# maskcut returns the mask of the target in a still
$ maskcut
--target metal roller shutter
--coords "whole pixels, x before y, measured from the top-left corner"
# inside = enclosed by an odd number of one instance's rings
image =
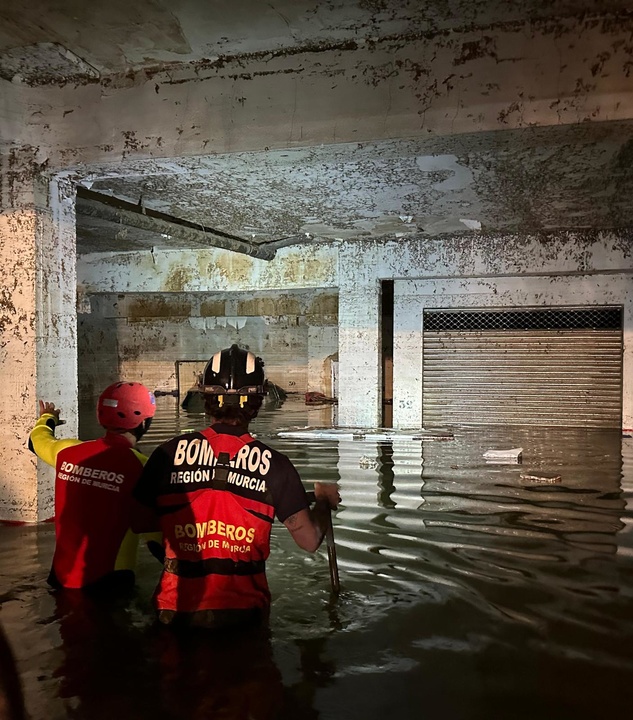
[[[622,310],[619,306],[593,308],[547,308],[496,310],[436,310],[424,312],[423,389],[423,422],[425,426],[467,424],[494,424],[572,426],[619,428],[621,424],[622,392]]]

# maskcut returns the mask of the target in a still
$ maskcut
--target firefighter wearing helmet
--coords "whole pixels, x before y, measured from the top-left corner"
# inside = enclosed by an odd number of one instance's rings
[[[212,422],[205,429],[180,435],[159,446],[149,458],[133,495],[147,511],[137,516],[132,528],[137,532],[162,531],[165,552],[164,567],[155,595],[159,621],[166,623],[220,626],[266,618],[271,600],[264,567],[270,551],[270,531],[275,518],[282,522],[302,549],[313,553],[322,542],[330,509],[336,507],[339,501],[338,488],[332,485],[315,484],[316,505],[311,509],[299,475],[289,458],[249,434],[249,424],[256,418],[267,390],[263,360],[248,350],[234,345],[214,354],[207,363],[200,388],[205,398],[205,409]]]
[[[132,492],[147,458],[134,448],[148,429],[156,409],[154,394],[139,382],[117,382],[106,388],[97,401],[97,420],[106,432],[101,438],[85,442],[75,438],[59,439],[55,438],[55,428],[60,424],[59,411],[52,403],[40,401],[40,416],[29,438],[29,446],[42,460],[56,469],[55,492],[55,525],[56,545],[49,582],[53,587],[80,588],[110,586],[128,586],[133,583],[138,539],[130,530],[133,500]]]

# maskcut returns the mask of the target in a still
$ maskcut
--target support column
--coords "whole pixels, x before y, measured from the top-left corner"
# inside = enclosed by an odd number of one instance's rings
[[[60,407],[67,422],[58,436],[76,436],[78,415],[77,400],[75,204],[73,184],[66,178],[45,181],[31,147],[13,150],[1,159],[0,234],[0,260],[3,270],[0,286],[0,359],[4,372],[4,394],[0,409],[0,422],[5,431],[0,450],[0,520],[35,522],[50,518],[54,513],[54,472],[50,467],[38,462],[27,447],[28,435],[38,415],[38,399],[50,400]]]
[[[380,307],[380,282],[375,276],[375,245],[361,242],[341,249],[339,256],[339,277],[340,281],[339,304],[339,425],[346,427],[378,427],[381,422],[381,400],[380,396],[381,380]]]
[[[423,303],[419,296],[408,295],[409,281],[394,281],[394,312],[393,387],[393,428],[417,428],[422,426],[423,357]]]

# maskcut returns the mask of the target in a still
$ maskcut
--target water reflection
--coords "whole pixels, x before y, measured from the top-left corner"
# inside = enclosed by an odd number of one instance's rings
[[[327,425],[329,408],[316,410],[291,400],[279,411],[262,413],[252,430],[295,462],[308,488],[314,481],[339,481],[344,502],[334,521],[342,590],[337,601],[330,596],[326,550],[311,556],[297,549],[284,527],[274,525],[268,575],[273,596],[271,635],[226,638],[176,635],[154,625],[150,599],[159,571],[151,556],[142,557],[136,593],[112,605],[56,597],[43,584],[53,548],[52,527],[0,529],[0,580],[4,583],[0,614],[19,661],[32,718],[159,718],[183,717],[382,718],[600,717],[619,714],[627,702],[633,702],[633,540],[632,536],[633,446],[614,432],[525,428],[457,428],[453,440],[285,439],[276,434],[281,427]],[[172,398],[159,398],[159,413],[143,445],[146,452],[177,432],[205,426],[204,416],[179,412]],[[523,446],[522,464],[488,465],[482,456],[486,450]]]

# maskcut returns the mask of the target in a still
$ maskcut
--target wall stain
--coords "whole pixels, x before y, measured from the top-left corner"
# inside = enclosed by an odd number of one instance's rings
[[[328,315],[338,317],[338,313],[339,297],[338,293],[324,293],[315,296],[311,302],[306,314],[311,315]]]
[[[226,305],[224,300],[203,300],[200,304],[199,313],[201,317],[224,317],[226,314]]]
[[[491,57],[498,61],[496,46],[496,42],[494,38],[489,36],[484,35],[481,39],[473,41],[469,41],[462,44],[459,57],[455,58],[453,62],[455,66],[463,64],[480,58]]]
[[[179,267],[170,271],[165,283],[165,289],[170,292],[182,292],[186,290],[194,278],[194,273],[192,268],[188,267]]]
[[[287,294],[281,294],[276,297],[262,297],[243,300],[237,303],[237,314],[241,316],[274,316],[293,315],[295,316],[303,314],[301,304],[297,298]]]
[[[191,302],[177,298],[173,299],[163,295],[157,296],[152,295],[144,297],[136,298],[129,301],[127,309],[127,317],[130,322],[133,322],[150,318],[168,318],[189,317],[191,314]]]
[[[250,257],[233,253],[227,253],[217,257],[212,266],[213,270],[228,280],[233,283],[248,283],[252,276],[254,268],[254,261]]]

